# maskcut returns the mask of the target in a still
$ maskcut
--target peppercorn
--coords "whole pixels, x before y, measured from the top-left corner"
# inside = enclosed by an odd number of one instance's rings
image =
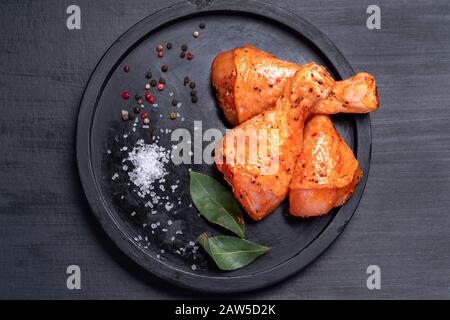
[[[192,60],[194,57],[194,55],[190,52],[187,53],[187,58],[188,60]]]
[[[131,97],[130,96],[128,92],[123,92],[122,94],[122,98],[126,100],[127,100]]]
[[[168,70],[168,66],[167,65],[163,65],[161,68],[162,73],[163,72],[167,72]]]
[[[204,29],[206,26],[204,22],[201,22],[199,25],[200,29]]]
[[[165,85],[162,83],[160,83],[157,85],[157,89],[160,91],[164,90]]]
[[[144,110],[141,114],[141,118],[143,119],[148,118],[148,113],[145,111]]]
[[[159,51],[158,53],[158,57],[160,57],[160,58],[164,56],[164,52],[163,51]]]
[[[183,50],[180,54],[180,58],[185,58],[186,56],[186,54]]]
[[[194,31],[193,34],[193,35],[195,38],[199,37],[199,32],[198,31]]]
[[[155,102],[155,98],[154,97],[150,97],[149,99],[149,103],[154,103]]]
[[[195,103],[198,101],[198,97],[196,96],[192,96],[191,99],[192,102]]]
[[[129,120],[129,116],[128,113],[124,113],[123,115],[122,113],[122,120],[124,121],[128,121]]]
[[[181,49],[183,51],[187,51],[188,47],[186,44],[182,44]]]
[[[136,114],[132,111],[131,110],[128,114],[128,116],[130,120],[134,120],[136,116]]]
[[[178,102],[176,99],[173,99],[171,103],[173,107],[174,106],[177,106]]]
[[[137,114],[141,112],[141,107],[139,106],[135,106],[133,109],[133,111]]]
[[[151,103],[152,96],[151,95],[149,92],[147,92],[145,98],[146,96],[146,100]]]
[[[190,94],[192,96],[196,96],[197,95],[197,91],[196,90],[192,90]]]
[[[147,72],[145,77],[148,79],[151,79],[152,77],[152,73],[153,72],[149,71]]]
[[[151,80],[150,84],[153,88],[154,87],[157,85],[157,82],[154,78],[153,80]]]
[[[150,84],[148,83],[145,84],[145,89],[148,90],[150,89]]]
[[[143,99],[138,99],[137,102],[139,105],[143,104]]]
[[[183,83],[184,81],[184,85],[187,85],[190,81],[189,77],[185,77]]]
[[[196,87],[196,84],[193,80],[192,82],[190,82],[189,86],[192,90],[193,89]]]
[[[165,84],[166,82],[165,78],[164,77],[160,77],[159,82],[160,83]]]
[[[177,118],[177,114],[175,112],[171,112],[170,115],[170,119],[175,120]]]
[[[136,94],[135,97],[136,100],[142,99],[142,96],[138,94]]]
[[[128,73],[130,71],[130,67],[128,66],[124,66],[123,69],[124,72]]]
[[[157,51],[159,52],[163,50],[164,48],[162,44],[158,44],[156,48]]]
[[[147,117],[148,118],[144,118],[143,121],[144,124],[147,125],[150,123],[150,119]]]
[[[170,43],[167,43],[166,47],[168,48],[166,49],[170,49],[168,50],[172,49],[172,43],[168,42]]]

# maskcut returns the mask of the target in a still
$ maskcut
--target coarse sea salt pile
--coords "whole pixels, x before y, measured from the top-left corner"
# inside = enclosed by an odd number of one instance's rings
[[[153,190],[155,182],[163,182],[165,177],[168,173],[164,166],[169,162],[169,152],[163,147],[156,144],[145,144],[141,138],[136,144],[131,152],[129,152],[127,160],[128,160],[133,164],[134,169],[128,173],[129,176],[134,185],[139,188],[138,195],[143,198]]]

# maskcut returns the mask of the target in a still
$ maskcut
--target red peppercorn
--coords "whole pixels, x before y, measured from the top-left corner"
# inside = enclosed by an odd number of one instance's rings
[[[155,98],[154,97],[150,97],[148,101],[150,103],[154,103],[155,102]]]
[[[163,57],[164,55],[164,51],[158,51],[158,57]]]
[[[122,98],[126,100],[127,100],[131,97],[130,96],[128,92],[123,92],[122,94]]]
[[[146,100],[150,103],[153,103],[154,101],[154,97],[151,96],[150,93],[147,92],[146,96]]]
[[[194,57],[192,53],[190,52],[187,53],[187,58],[188,60],[192,60]]]
[[[159,83],[157,86],[158,90],[160,91],[164,90],[165,85],[163,83]]]
[[[123,69],[124,72],[128,73],[130,71],[130,67],[128,66],[124,66]]]
[[[145,111],[144,110],[141,114],[141,118],[143,119],[148,118],[148,113]]]

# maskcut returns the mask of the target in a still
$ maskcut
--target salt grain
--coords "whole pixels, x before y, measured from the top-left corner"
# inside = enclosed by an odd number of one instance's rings
[[[165,208],[168,212],[169,211],[173,208],[173,204],[169,203],[167,203],[165,204]]]

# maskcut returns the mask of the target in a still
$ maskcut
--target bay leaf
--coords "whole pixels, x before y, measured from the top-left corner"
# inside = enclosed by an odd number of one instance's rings
[[[247,265],[270,250],[270,248],[265,246],[259,245],[249,241],[235,237],[222,235],[211,237],[204,233],[197,238],[200,244],[211,257],[220,269],[228,271],[239,269]]]
[[[197,172],[191,171],[190,176],[190,194],[193,202],[202,216],[212,223],[217,224],[243,238],[245,234],[245,229],[242,210],[231,192],[215,179],[207,175]]]

